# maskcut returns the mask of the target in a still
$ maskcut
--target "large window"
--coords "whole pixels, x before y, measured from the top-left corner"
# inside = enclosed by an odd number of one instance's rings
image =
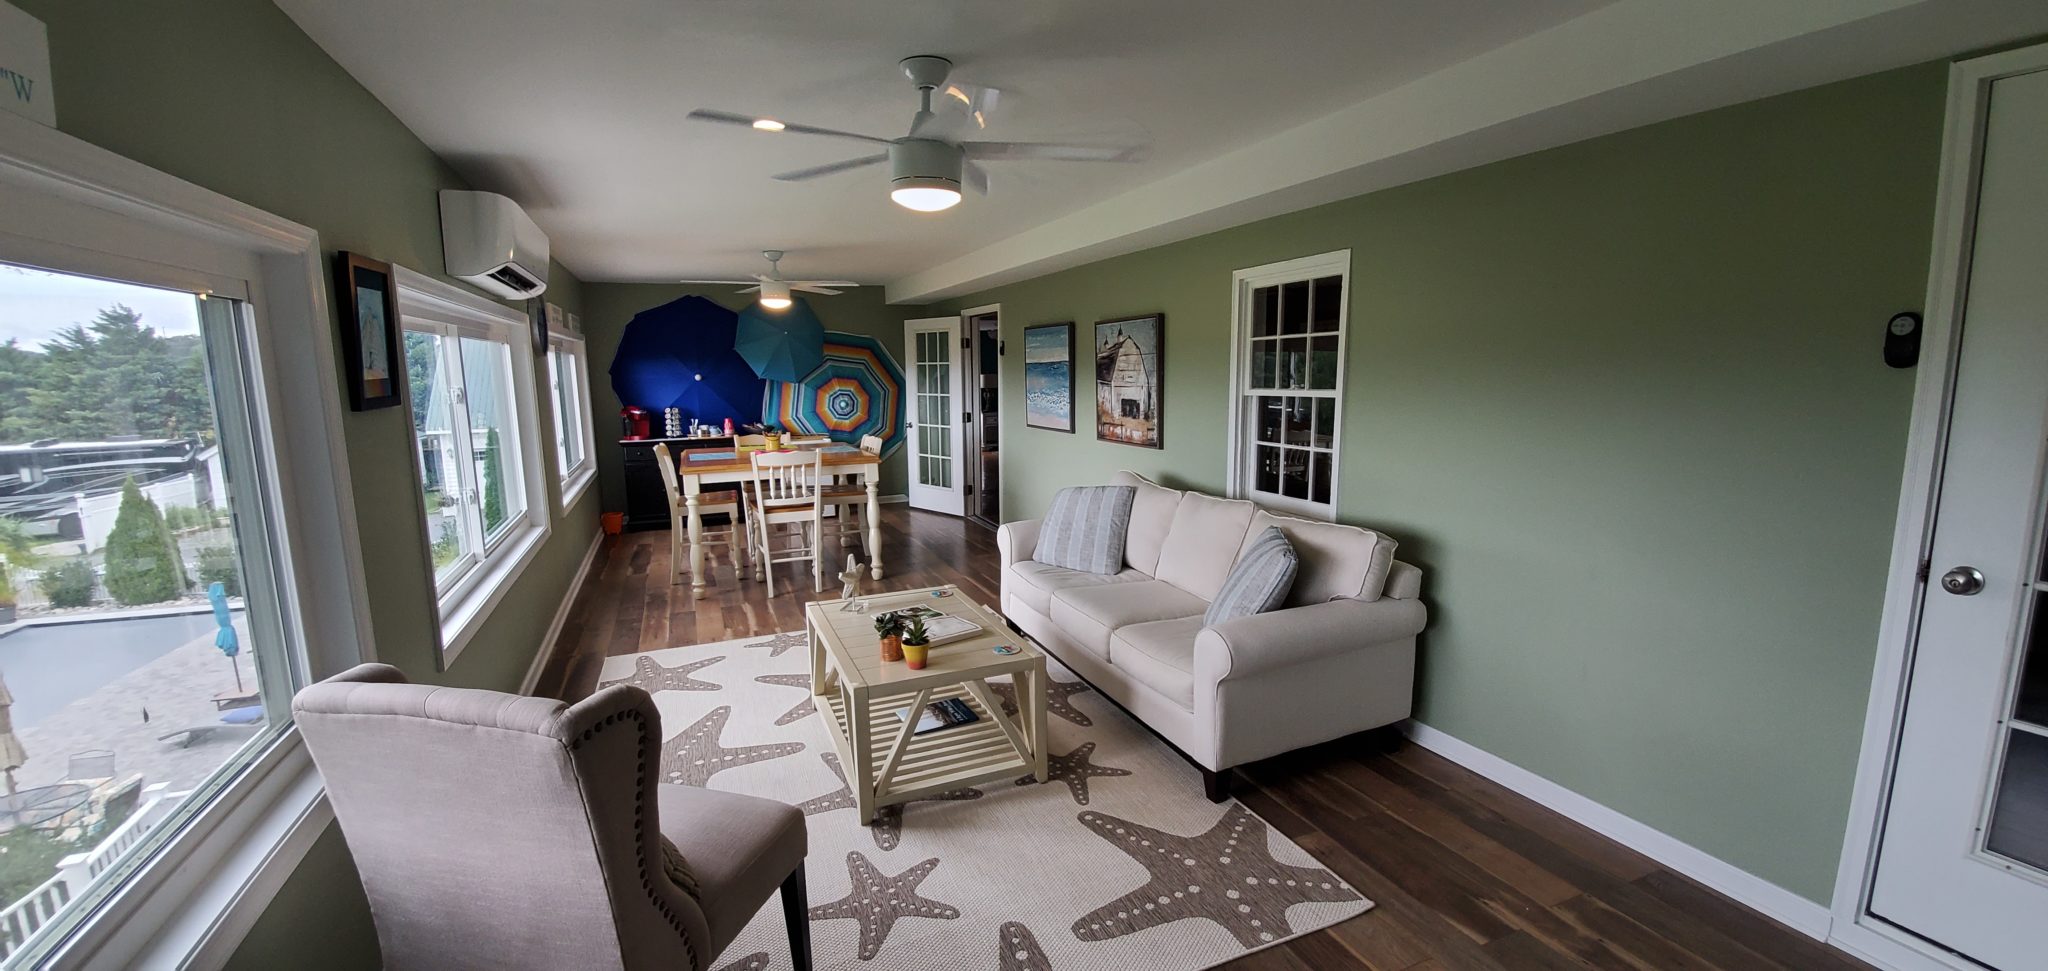
[[[1235,276],[1232,460],[1232,493],[1275,508],[1325,519],[1335,518],[1343,389],[1344,333],[1347,314],[1348,250],[1240,271]]]
[[[591,424],[585,343],[582,339],[556,333],[550,337],[547,361],[554,422],[555,445],[562,509],[566,511],[595,478],[595,464],[591,447]]]
[[[545,490],[539,477],[539,450],[531,350],[524,317],[506,308],[405,270],[399,274],[400,304],[412,420],[428,540],[443,622],[444,660],[453,660],[473,632],[471,622],[486,614],[546,535]]]

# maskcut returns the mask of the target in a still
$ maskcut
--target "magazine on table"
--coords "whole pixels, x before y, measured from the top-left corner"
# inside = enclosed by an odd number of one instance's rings
[[[926,705],[916,726],[912,734],[919,735],[980,720],[972,708],[958,698],[949,698]],[[907,706],[895,712],[900,720],[908,720],[909,709]]]
[[[936,646],[975,636],[985,630],[982,626],[964,618],[945,614],[922,604],[889,612],[906,622],[913,617],[923,617],[929,645]]]

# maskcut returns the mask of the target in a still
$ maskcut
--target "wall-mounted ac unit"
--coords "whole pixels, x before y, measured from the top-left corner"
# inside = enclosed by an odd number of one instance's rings
[[[441,190],[439,194],[446,270],[452,276],[475,285],[492,294],[513,300],[539,296],[546,289],[549,264],[549,241],[539,228],[514,201],[500,194],[476,191]]]

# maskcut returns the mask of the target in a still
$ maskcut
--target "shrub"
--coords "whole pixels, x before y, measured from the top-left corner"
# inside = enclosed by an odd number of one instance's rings
[[[91,562],[82,556],[59,561],[44,572],[37,582],[52,606],[62,608],[87,606],[93,601],[95,574]]]
[[[17,606],[17,595],[11,575],[11,568],[0,564],[0,608],[12,608]]]
[[[236,559],[232,548],[224,546],[210,546],[199,549],[197,565],[201,586],[209,586],[217,581],[223,585],[227,596],[236,597],[241,595]]]
[[[183,593],[187,585],[183,569],[157,505],[142,494],[132,477],[124,486],[122,500],[104,552],[107,591],[119,604],[130,605],[157,603],[174,599]]]

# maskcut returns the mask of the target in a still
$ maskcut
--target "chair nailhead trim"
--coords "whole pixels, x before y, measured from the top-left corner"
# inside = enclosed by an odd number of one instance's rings
[[[649,787],[649,771],[657,756],[650,742],[646,721],[640,711],[630,710],[608,715],[594,726],[582,732],[578,741],[571,741],[570,748],[574,752],[582,741],[587,741],[605,728],[620,721],[632,721],[637,729],[642,757],[635,787],[634,832],[638,839],[643,832],[642,819]],[[655,894],[653,877],[648,867],[648,852],[643,840],[636,857],[641,885],[655,909],[670,925],[681,941],[693,969],[702,967],[685,929],[673,908]]]

